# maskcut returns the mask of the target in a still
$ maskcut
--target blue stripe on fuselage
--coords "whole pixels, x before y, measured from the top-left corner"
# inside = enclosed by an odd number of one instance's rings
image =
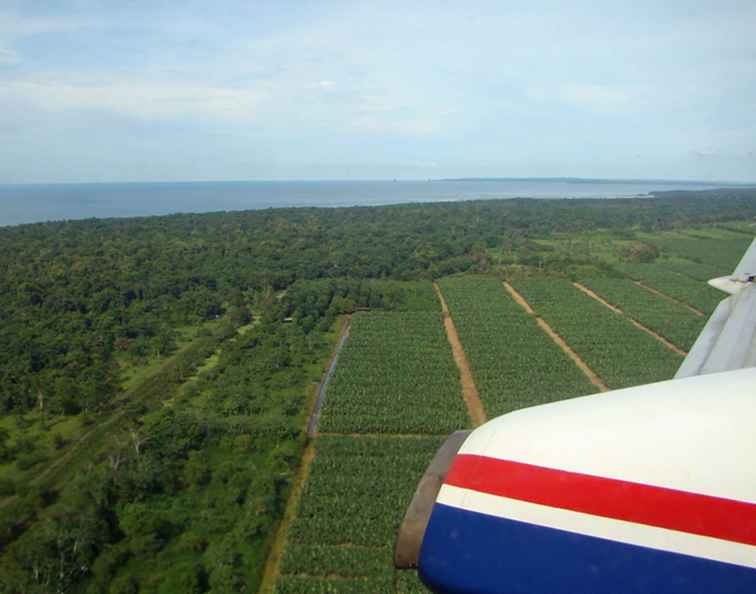
[[[420,558],[420,573],[422,580],[436,592],[462,594],[738,594],[756,594],[756,570],[741,566],[602,539],[468,511],[436,503],[423,542]]]

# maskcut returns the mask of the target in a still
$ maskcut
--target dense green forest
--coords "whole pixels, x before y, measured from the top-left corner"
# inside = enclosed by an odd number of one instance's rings
[[[340,315],[362,308],[411,309],[402,281],[438,278],[454,273],[529,270],[567,275],[588,267],[610,276],[645,261],[674,256],[662,233],[716,222],[741,237],[733,251],[748,237],[748,228],[736,226],[756,218],[756,190],[730,189],[710,192],[676,192],[623,200],[496,200],[365,208],[279,209],[141,218],[56,222],[0,228],[0,593],[86,592],[90,593],[251,592],[258,586],[272,528],[280,516],[304,443],[303,426],[310,398],[337,337]],[[600,239],[608,235],[618,241],[609,248]]]

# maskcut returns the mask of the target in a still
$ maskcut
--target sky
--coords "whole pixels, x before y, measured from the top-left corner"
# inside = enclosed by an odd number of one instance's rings
[[[518,177],[555,176],[756,181],[756,4],[753,0],[515,1],[478,2],[300,1],[1,0],[0,5],[0,183],[282,179],[413,179],[484,176]]]

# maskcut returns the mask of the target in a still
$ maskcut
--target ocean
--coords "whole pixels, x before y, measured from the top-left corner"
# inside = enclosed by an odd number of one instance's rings
[[[564,178],[552,179],[511,178],[410,181],[278,181],[50,184],[0,185],[0,226],[56,220],[139,216],[284,207],[330,207],[383,205],[419,202],[433,202],[522,197],[541,198],[612,198],[645,195],[653,191],[710,189],[726,185],[722,183],[657,180],[595,180]]]

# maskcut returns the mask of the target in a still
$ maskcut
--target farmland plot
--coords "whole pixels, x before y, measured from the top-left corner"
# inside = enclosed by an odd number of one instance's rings
[[[349,339],[342,352],[327,394],[319,428],[320,432],[411,434],[446,434],[470,424],[461,395],[459,377],[443,327],[442,313],[415,311],[411,312],[373,312],[356,314],[353,318]]]
[[[701,281],[704,285],[710,279],[732,272],[733,268],[724,270],[720,267],[711,264],[700,262],[696,262],[686,258],[672,256],[658,259],[655,261],[663,269]]]
[[[529,315],[505,293],[501,281],[495,278],[466,276],[442,279],[439,283],[450,310],[469,360],[477,387],[487,411],[491,417],[525,407],[595,392],[597,390],[573,363],[537,325],[533,317]]]
[[[577,290],[569,281],[561,279],[525,279],[512,283],[524,296],[539,315],[543,316],[552,326],[582,357],[591,368],[613,389],[669,379],[670,380],[682,362],[682,357],[669,350],[654,338],[634,327],[631,322]]]
[[[751,243],[753,239],[745,236],[741,238],[721,239],[698,237],[681,238],[673,237],[648,235],[643,239],[655,245],[666,255],[674,255],[713,266],[719,271],[718,276],[724,275],[732,272]]]
[[[669,340],[677,346],[687,351],[695,341],[706,322],[705,318],[696,315],[682,306],[665,300],[634,284],[629,279],[599,278],[594,277],[580,281],[610,303],[620,308],[628,315]]]
[[[684,272],[677,273],[675,265],[669,265],[667,259],[658,263],[636,264],[623,263],[617,268],[632,278],[643,282],[649,286],[671,297],[696,308],[707,314],[711,313],[726,295],[706,284],[706,279],[700,279],[694,280],[689,273],[686,277]],[[696,268],[697,263],[686,261]],[[714,276],[701,275],[710,278]],[[677,260],[678,264],[683,260]]]
[[[443,438],[389,438],[322,436],[316,440],[317,453],[301,502],[297,517],[291,527],[277,587],[277,594],[302,593],[374,593],[394,592],[393,543],[401,520],[419,479]],[[426,592],[413,574],[402,575],[397,578],[399,592]]]

